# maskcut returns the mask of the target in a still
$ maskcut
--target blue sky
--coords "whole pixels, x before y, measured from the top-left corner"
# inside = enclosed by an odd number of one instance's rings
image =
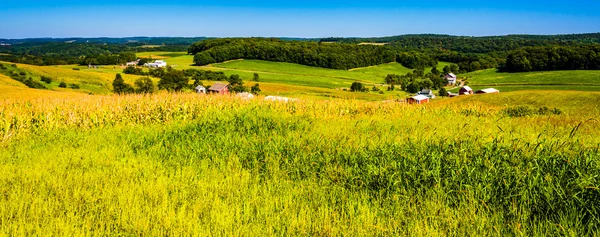
[[[41,1],[37,0],[1,0],[0,8],[0,38],[55,37],[115,37],[138,36],[200,36],[223,37],[259,36],[270,37],[327,37],[332,36],[355,37],[384,36],[406,34],[433,33],[475,36],[517,34],[562,34],[600,32],[600,1],[591,0],[552,1],[530,0],[479,1],[471,0],[440,0],[418,1],[414,0],[344,1],[335,0],[329,1],[303,0],[258,1],[236,0],[223,1],[133,0],[102,0],[98,1],[72,0]]]

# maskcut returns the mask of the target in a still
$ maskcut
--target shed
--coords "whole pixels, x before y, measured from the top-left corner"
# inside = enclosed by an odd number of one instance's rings
[[[208,92],[212,93],[223,94],[229,94],[229,84],[222,84],[218,83],[216,84],[215,84],[208,89]]]
[[[489,88],[485,89],[479,90],[474,93],[478,94],[490,94],[499,93],[500,91],[496,89],[492,88]]]
[[[407,99],[407,102],[413,104],[422,104],[429,103],[429,97],[422,95],[418,95]]]
[[[474,93],[472,89],[468,86],[465,86],[461,87],[459,91],[459,95],[469,95]]]
[[[207,91],[205,87],[201,85],[198,85],[195,89],[196,93],[202,94],[206,94]]]

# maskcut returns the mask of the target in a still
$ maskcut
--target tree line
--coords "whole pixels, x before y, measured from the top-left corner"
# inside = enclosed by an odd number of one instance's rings
[[[204,86],[203,81],[228,81],[231,92],[250,92],[257,94],[261,91],[258,83],[249,88],[244,85],[244,81],[239,75],[235,74],[228,77],[222,72],[217,72],[193,69],[176,70],[168,66],[166,69],[160,68],[150,70],[149,76],[160,78],[156,86],[150,77],[142,77],[137,79],[134,83],[134,85],[127,84],[119,73],[118,73],[113,81],[113,92],[119,94],[140,93],[142,94],[153,93],[157,90],[164,90],[172,92],[179,92],[185,90],[192,90],[199,86]],[[258,82],[259,79],[259,75],[255,73],[253,77],[254,81]],[[194,80],[193,84],[190,84],[190,80]]]
[[[527,47],[512,52],[507,56],[505,64],[499,70],[510,72],[548,71],[557,70],[600,70],[600,45],[587,45],[583,46],[558,46],[536,47]]]
[[[388,48],[368,45],[362,46],[350,44],[322,44],[314,42],[298,41],[285,41],[277,39],[251,38],[236,38],[234,39],[225,39],[207,40],[195,43],[189,47],[188,53],[195,54],[194,59],[194,63],[199,66],[231,60],[238,59],[251,59],[281,62],[295,63],[310,66],[337,69],[346,69],[370,66],[393,62],[397,59],[394,52]]]

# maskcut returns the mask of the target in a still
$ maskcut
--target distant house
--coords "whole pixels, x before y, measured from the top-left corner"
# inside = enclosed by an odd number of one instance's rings
[[[240,93],[236,94],[236,97],[247,100],[253,99],[255,96],[253,94],[246,92],[242,92],[244,93]]]
[[[407,102],[411,104],[422,104],[429,103],[430,98],[424,95],[418,95],[407,99]]]
[[[457,81],[457,78],[455,74],[451,73],[448,74],[444,77],[447,81],[449,86],[450,85],[455,85]]]
[[[205,87],[200,85],[198,85],[195,89],[196,93],[202,94],[206,94],[207,91]]]
[[[479,90],[474,93],[478,94],[490,94],[499,93],[500,91],[496,89],[492,88],[489,88],[485,89]]]
[[[435,96],[432,91],[433,90],[428,89],[424,89],[422,90],[416,94],[418,95],[422,95],[427,97],[431,99],[435,98]]]
[[[470,95],[474,93],[472,89],[468,86],[463,86],[459,91],[459,95]]]
[[[229,84],[222,84],[218,83],[216,84],[215,84],[208,89],[208,92],[212,93],[221,94],[229,94]]]
[[[145,67],[158,68],[162,68],[167,66],[167,63],[163,60],[156,60],[156,61],[152,63],[148,63],[144,64]]]
[[[297,101],[297,99],[283,97],[277,96],[268,96],[264,98],[264,100],[269,101],[277,101],[284,102]]]

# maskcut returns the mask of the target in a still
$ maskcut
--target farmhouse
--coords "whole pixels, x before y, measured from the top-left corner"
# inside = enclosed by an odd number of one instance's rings
[[[422,104],[429,103],[429,97],[422,95],[418,95],[407,99],[407,102],[411,104]]]
[[[457,80],[457,78],[455,74],[451,73],[447,74],[444,78],[447,80],[448,84],[448,85],[452,85],[456,84]]]
[[[474,93],[472,89],[468,86],[463,86],[459,91],[459,95],[469,95]]]
[[[217,83],[209,88],[208,91],[209,93],[224,94],[229,94],[229,84],[223,84]]]
[[[485,89],[479,90],[474,93],[478,94],[490,94],[499,93],[500,91],[496,89],[492,88],[489,88]]]
[[[418,95],[422,95],[427,97],[431,99],[435,98],[435,96],[432,91],[433,90],[428,89],[424,89],[422,90],[416,94]]]
[[[157,60],[153,63],[148,63],[144,64],[145,67],[160,68],[162,68],[167,66],[167,63],[163,60]]]
[[[207,91],[205,87],[200,85],[198,85],[195,89],[196,93],[202,94],[206,94]]]

